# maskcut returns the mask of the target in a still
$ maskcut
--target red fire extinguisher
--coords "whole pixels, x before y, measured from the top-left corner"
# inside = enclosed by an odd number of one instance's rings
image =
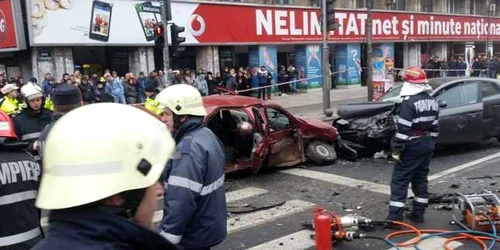
[[[332,241],[331,230],[332,214],[328,211],[320,207],[314,209],[313,217],[314,225],[315,232],[316,250],[333,250]]]

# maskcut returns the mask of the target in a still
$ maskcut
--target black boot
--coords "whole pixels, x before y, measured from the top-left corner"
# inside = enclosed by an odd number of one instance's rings
[[[414,210],[406,216],[409,220],[418,223],[423,223],[425,222],[424,217],[424,212],[422,211],[416,211]]]

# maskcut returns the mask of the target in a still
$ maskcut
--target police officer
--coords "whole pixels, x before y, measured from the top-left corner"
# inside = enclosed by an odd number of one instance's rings
[[[174,138],[177,144],[176,151],[173,158],[167,164],[164,175],[164,182],[165,186],[163,219],[160,226],[160,234],[172,243],[183,249],[207,249],[222,242],[227,235],[226,220],[226,205],[224,183],[225,156],[222,143],[213,132],[203,125],[203,118],[207,115],[200,92],[189,84],[179,84],[168,87],[159,93],[157,97],[159,104],[158,109],[163,111],[162,119],[174,133]]]
[[[58,84],[54,89],[51,96],[54,106],[53,121],[43,129],[38,139],[37,148],[38,146],[38,152],[40,156],[43,156],[43,152],[42,148],[50,130],[57,120],[61,118],[65,114],[77,108],[82,106],[82,100],[81,91],[76,87],[72,85],[68,84]]]
[[[415,195],[413,202],[413,208],[408,218],[416,222],[424,222],[424,215],[428,202],[428,183],[427,176],[429,172],[429,166],[435,146],[435,141],[439,131],[438,114],[439,116],[439,105],[437,101],[428,94],[433,90],[428,82],[425,72],[421,68],[411,67],[406,70],[404,76],[404,84],[401,91],[401,95],[403,99],[397,124],[397,131],[391,143],[393,152],[400,152],[400,162],[396,163],[393,173],[391,183],[391,194],[390,198],[388,219],[393,220],[402,221],[404,216],[403,214],[409,183],[411,183],[412,190]]]
[[[19,88],[14,84],[7,84],[0,90],[3,96],[0,100],[0,110],[11,116],[15,116],[16,115],[21,111],[21,107],[17,98],[19,94],[18,91]]]
[[[131,106],[109,103],[102,103],[85,106],[67,114],[56,123],[46,141],[43,162],[45,172],[42,178],[36,206],[42,209],[51,210],[48,231],[48,237],[35,246],[35,250],[50,250],[69,249],[76,250],[109,249],[174,249],[172,245],[153,230],[152,222],[158,196],[163,194],[163,190],[159,180],[168,158],[174,152],[175,142],[163,123],[149,114]],[[75,133],[74,129],[79,127],[86,128]]]
[[[39,160],[39,156],[37,154],[37,144],[36,142],[42,131],[52,120],[52,112],[44,107],[44,99],[42,89],[34,83],[29,82],[21,88],[21,92],[25,99],[27,105],[14,120],[16,132],[21,141],[28,142],[29,144],[27,151],[34,154],[36,159]]]
[[[0,110],[0,222],[0,249],[19,250],[26,250],[31,248],[43,237],[40,228],[40,220],[39,211],[35,206],[35,198],[37,194],[41,171],[40,166],[31,155],[23,151],[28,142],[18,142],[12,119],[5,113]]]

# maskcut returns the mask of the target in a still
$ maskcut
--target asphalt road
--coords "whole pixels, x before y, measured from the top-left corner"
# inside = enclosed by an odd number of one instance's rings
[[[362,159],[356,162],[338,161],[335,165],[325,166],[302,166],[295,168],[269,170],[257,175],[249,176],[243,174],[227,177],[235,181],[227,182],[228,192],[252,188],[258,188],[267,192],[247,198],[237,202],[241,205],[247,204],[254,205],[270,204],[282,200],[291,205],[282,209],[276,208],[244,214],[233,214],[234,218],[230,218],[229,225],[231,231],[226,241],[214,249],[285,249],[289,250],[300,249],[314,249],[313,241],[308,238],[311,231],[302,231],[301,222],[311,220],[313,206],[321,206],[333,210],[340,215],[354,214],[378,220],[386,217],[390,177],[393,165],[386,160]],[[496,177],[470,181],[466,178],[500,174],[498,167],[500,163],[500,143],[493,141],[457,147],[451,147],[437,151],[431,164],[430,183],[430,192],[434,194],[445,194],[459,191],[467,193],[476,192],[486,189],[499,193],[500,189],[500,178]],[[459,230],[457,226],[448,224],[452,219],[452,212],[435,209],[440,204],[431,204],[427,211],[425,223],[417,226],[424,228]],[[375,249],[391,249],[385,243],[372,240],[360,240],[352,242],[345,242],[334,249],[352,250]],[[421,244],[421,250],[440,249],[435,247],[443,240],[438,238],[426,243],[433,246],[425,247],[425,242]],[[381,229],[369,234],[383,236],[393,231]],[[456,249],[481,249],[474,245],[466,244]],[[480,159],[477,165],[472,161]],[[500,246],[493,249],[500,249]]]

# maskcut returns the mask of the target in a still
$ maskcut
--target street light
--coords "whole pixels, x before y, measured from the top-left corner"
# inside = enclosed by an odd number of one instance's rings
[[[490,77],[490,55],[489,51],[491,27],[491,14],[495,15],[496,5],[495,3],[491,3],[490,0],[487,1],[488,5],[488,10],[487,15],[488,13],[488,20],[487,39],[485,49],[486,50],[487,64],[487,68],[486,73],[487,71],[487,77]]]

